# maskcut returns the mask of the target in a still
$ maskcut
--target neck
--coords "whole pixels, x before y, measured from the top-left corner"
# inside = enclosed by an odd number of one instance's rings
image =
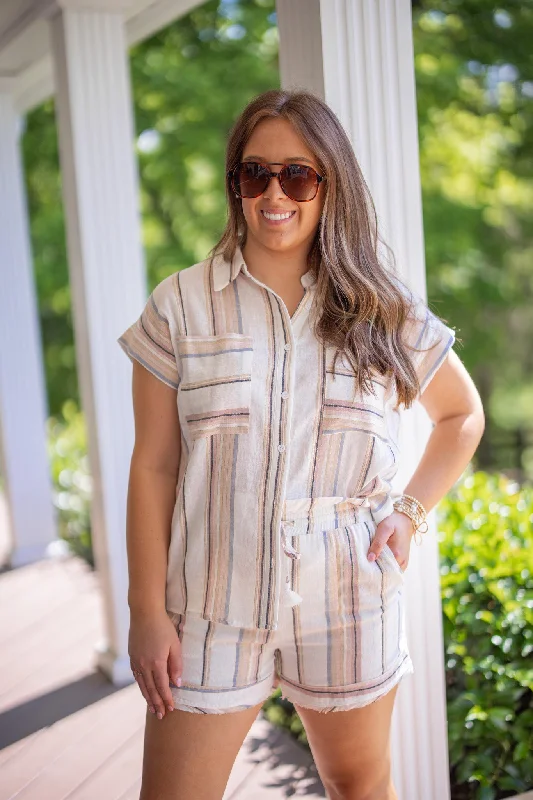
[[[249,271],[257,280],[272,287],[279,286],[287,286],[287,284],[299,285],[301,276],[307,272],[309,268],[307,263],[308,247],[299,246],[293,250],[281,251],[277,252],[265,247],[248,235],[246,243],[242,248],[242,255]]]

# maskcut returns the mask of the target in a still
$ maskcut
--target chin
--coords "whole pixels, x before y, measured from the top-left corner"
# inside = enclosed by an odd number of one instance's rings
[[[262,235],[258,235],[254,232],[254,237],[259,244],[268,249],[276,251],[282,251],[296,248],[304,243],[304,238],[301,241],[293,237],[288,237],[280,235],[280,234],[268,236]]]
[[[292,241],[280,241],[276,242],[265,242],[264,246],[275,252],[285,252],[298,249],[298,247],[302,246],[304,242]]]

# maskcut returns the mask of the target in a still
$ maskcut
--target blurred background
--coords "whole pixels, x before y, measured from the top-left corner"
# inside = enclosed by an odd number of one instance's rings
[[[457,350],[481,393],[487,421],[484,437],[470,467],[438,509],[451,775],[455,800],[493,800],[533,789],[533,575],[533,460],[533,4],[509,0],[421,0],[412,4],[428,295],[430,307],[456,329],[463,345]],[[130,50],[144,245],[150,288],[173,272],[203,259],[218,238],[225,221],[224,148],[228,131],[244,105],[257,93],[279,85],[275,0],[210,0]],[[76,368],[54,101],[50,99],[25,116],[22,146],[46,375],[49,452],[61,538],[82,558],[94,565],[90,524],[91,482]],[[265,706],[265,714],[306,746],[305,734],[295,712],[277,691]]]

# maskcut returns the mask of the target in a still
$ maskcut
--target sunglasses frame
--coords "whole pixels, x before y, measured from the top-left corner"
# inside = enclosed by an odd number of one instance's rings
[[[272,177],[277,177],[280,183],[280,186],[285,195],[295,202],[309,202],[316,198],[319,186],[321,182],[326,180],[326,176],[320,175],[314,168],[304,164],[299,164],[292,162],[285,163],[279,162],[270,162],[271,164],[283,167],[277,172],[270,171],[268,163],[253,161],[244,162],[240,162],[227,172],[227,177],[229,178],[231,187],[235,195],[240,198],[247,199],[254,199],[258,197],[266,191],[271,181]],[[316,177],[316,189],[315,193],[312,197],[305,200],[298,200],[292,197],[288,193],[283,186],[279,177],[282,171],[288,166],[300,166],[312,171]],[[262,191],[252,197],[248,196],[244,198],[235,188],[234,177],[235,172],[242,164],[257,164],[266,167],[268,173],[267,178],[267,183]]]

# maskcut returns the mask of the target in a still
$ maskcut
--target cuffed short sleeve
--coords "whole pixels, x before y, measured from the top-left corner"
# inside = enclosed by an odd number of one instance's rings
[[[167,296],[170,286],[168,277],[158,285],[151,294],[139,318],[116,340],[129,358],[137,361],[168,386],[175,389],[179,387],[180,377],[177,361],[171,338],[170,310]]]
[[[411,314],[407,323],[404,341],[411,347],[408,351],[413,363],[420,385],[419,398],[423,393],[445,359],[447,354],[455,341],[455,330],[445,324],[430,310],[422,299],[413,293]]]

